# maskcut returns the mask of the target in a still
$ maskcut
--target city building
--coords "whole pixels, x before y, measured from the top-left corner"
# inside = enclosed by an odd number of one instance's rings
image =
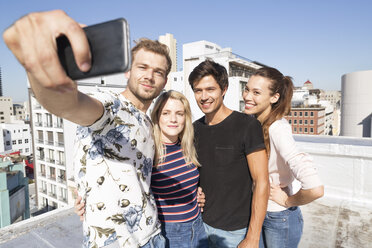
[[[173,34],[167,33],[164,35],[160,35],[158,41],[159,39],[159,42],[164,44],[168,46],[169,50],[169,54],[172,62],[171,72],[176,72],[177,70],[177,41],[174,37]]]
[[[21,155],[28,156],[32,154],[32,138],[29,125],[22,122],[17,123],[1,123],[0,128],[2,132],[2,142],[0,145],[0,152],[13,151],[19,151]]]
[[[12,98],[8,97],[0,96],[0,123],[9,123],[11,122],[11,118],[13,115],[13,103]]]
[[[28,185],[28,179],[25,175],[25,165],[22,160],[14,160],[10,157],[6,157],[8,156],[0,158],[0,228],[7,226],[15,222],[20,218],[23,220],[28,219],[30,216],[29,200]]]
[[[14,103],[13,106],[13,115],[15,120],[20,120],[27,121],[27,123],[30,119],[29,107],[27,106],[29,105],[28,102],[24,102],[22,103]]]
[[[306,107],[302,106],[292,107],[291,111],[289,115],[285,117],[291,125],[293,134],[305,134],[320,135],[324,134],[325,126],[325,108],[318,105],[311,105]]]
[[[194,98],[194,94],[189,84],[188,79],[190,73],[196,66],[207,59],[211,59],[216,62],[224,66],[227,70],[229,77],[229,88],[224,98],[224,102],[227,107],[241,112],[244,108],[244,102],[242,97],[242,93],[247,82],[252,73],[263,66],[262,64],[248,59],[233,53],[231,48],[221,48],[218,44],[203,40],[200,41],[189,43],[183,45],[183,90],[180,82],[171,82],[170,86],[182,92],[187,97],[190,102],[191,109],[193,114],[193,120],[200,118],[204,115],[200,110]]]
[[[365,71],[361,71],[349,73],[342,76],[341,92],[341,130],[340,135],[343,136],[366,137],[372,137],[372,99],[371,95],[372,89],[372,70]]]
[[[31,123],[33,139],[34,155],[34,168],[36,203],[39,209],[45,209],[49,210],[74,204],[74,191],[75,187],[73,159],[74,151],[74,142],[77,125],[73,123],[58,117],[50,113],[39,104],[29,89],[29,93],[31,112]],[[119,92],[123,91],[126,85],[126,79],[122,73],[110,76],[99,77],[78,81],[78,89],[82,92],[87,93],[95,90],[99,88],[103,90],[110,90],[115,92]]]

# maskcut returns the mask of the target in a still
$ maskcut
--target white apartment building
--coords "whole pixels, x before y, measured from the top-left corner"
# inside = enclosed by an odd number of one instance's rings
[[[0,146],[0,152],[13,151],[20,151],[20,154],[27,156],[32,154],[32,139],[29,125],[22,122],[18,123],[4,123],[0,124],[0,127],[2,131],[2,146]]]
[[[73,151],[76,129],[76,124],[60,118],[51,114],[41,106],[30,92],[31,114],[32,118],[31,122],[33,133],[34,150],[35,188],[37,205],[39,209],[46,207],[60,208],[74,203],[74,187],[75,189],[73,158],[74,150]],[[79,81],[78,89],[85,93],[92,91],[97,87],[104,90],[111,90],[115,92],[122,92],[127,84],[123,74],[117,74],[117,75],[95,78]]]
[[[13,103],[12,99],[13,98],[0,96],[0,123],[10,123],[11,121],[11,116],[13,116]]]
[[[193,120],[198,119],[204,115],[200,110],[194,98],[194,95],[188,81],[189,74],[195,67],[206,59],[210,59],[224,66],[227,70],[229,77],[229,87],[224,99],[224,102],[226,106],[234,110],[241,111],[244,107],[244,102],[242,98],[242,93],[247,82],[250,76],[253,72],[262,67],[259,63],[250,60],[233,53],[231,48],[222,48],[216,44],[208,41],[204,40],[200,41],[189,43],[183,45],[183,75],[184,87],[182,91],[189,100],[193,115]],[[177,83],[174,89],[179,89],[179,85]],[[176,82],[172,82],[172,88],[175,83]]]

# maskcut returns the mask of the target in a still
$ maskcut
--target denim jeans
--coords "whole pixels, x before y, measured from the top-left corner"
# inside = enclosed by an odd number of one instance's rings
[[[194,220],[189,222],[179,223],[162,223],[162,234],[165,238],[166,242],[166,248],[208,248],[208,242],[201,215],[200,215]]]
[[[160,233],[154,236],[143,246],[140,248],[165,248],[165,239]],[[103,247],[105,248],[119,248],[119,242],[117,241],[114,242],[106,246]]]
[[[244,239],[247,232],[247,228],[245,228],[233,231],[227,231],[220,229],[215,228],[210,226],[205,223],[204,222],[205,229],[207,233],[208,237],[209,245],[210,248],[236,248],[240,242]]]
[[[260,241],[260,248],[293,248],[298,247],[302,234],[303,228],[303,220],[300,208],[298,207],[292,207],[285,210],[278,212],[267,212],[265,218],[262,229]]]

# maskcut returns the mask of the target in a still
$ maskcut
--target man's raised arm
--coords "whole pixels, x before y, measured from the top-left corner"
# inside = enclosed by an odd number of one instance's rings
[[[91,64],[91,56],[87,39],[80,25],[60,10],[48,11],[50,12],[31,13],[19,19],[3,33],[3,37],[6,44],[18,60],[26,70],[33,92],[39,103],[51,113],[71,121],[80,125],[86,126],[94,123],[103,113],[103,106],[99,101],[78,91],[75,82],[67,76],[59,61],[56,42],[56,38],[64,34],[70,41],[76,62],[81,71],[89,71]]]

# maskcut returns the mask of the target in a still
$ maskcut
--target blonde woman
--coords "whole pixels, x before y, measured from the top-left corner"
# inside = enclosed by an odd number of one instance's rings
[[[185,247],[189,248],[194,247],[208,247],[207,235],[204,229],[201,213],[197,200],[199,175],[198,168],[199,164],[194,146],[194,133],[189,103],[184,95],[176,91],[168,91],[160,95],[155,104],[151,116],[154,126],[155,154],[154,165],[152,173],[151,184],[151,188],[155,198],[158,209],[158,214],[159,218],[162,223],[162,233],[167,241],[166,247]]]

